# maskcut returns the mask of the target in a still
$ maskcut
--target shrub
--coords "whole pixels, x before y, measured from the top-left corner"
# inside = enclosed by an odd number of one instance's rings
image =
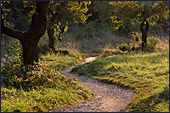
[[[118,49],[119,49],[124,52],[125,51],[129,50],[128,44],[124,42],[122,43],[119,45],[118,44]]]
[[[16,57],[21,56],[22,52],[21,45],[19,41],[20,40],[16,40],[13,46],[8,48],[7,52],[8,54],[8,56],[18,56]],[[6,56],[6,55],[5,54],[5,56]]]
[[[129,51],[137,51],[142,49],[141,33],[135,32],[134,33],[133,31],[132,36],[134,40],[135,41],[130,42],[129,44],[124,42],[118,45],[117,44],[117,49],[121,50],[122,52]],[[148,37],[147,40],[147,48],[146,46],[145,51],[155,50],[157,45],[158,45],[159,41],[156,37]]]
[[[150,49],[155,49],[159,42],[159,40],[155,37],[148,37],[147,39],[148,43],[147,48]]]
[[[58,69],[50,69],[46,66],[41,65],[26,65],[26,66],[22,64],[22,60],[20,44],[18,40],[17,40],[13,47],[8,50],[9,54],[10,55],[5,55],[1,66],[1,84],[6,87],[12,88],[13,87],[18,89],[23,88],[21,89],[28,90],[34,88],[34,89],[42,87],[54,87],[56,86],[58,82],[57,81],[58,77],[59,77],[64,80],[64,76],[62,75],[57,71],[56,70]]]
[[[141,38],[142,34],[137,32],[133,32],[132,35],[133,39],[135,39],[135,42],[141,42]]]
[[[64,80],[64,76],[62,75],[57,71],[53,69],[50,69],[46,66],[37,65],[31,66],[33,65],[24,66],[20,64],[15,64],[16,62],[11,63],[13,64],[6,64],[0,68],[2,73],[1,78],[2,85],[3,85],[10,88],[11,87],[17,88],[18,89],[23,88],[21,89],[27,90],[39,88],[44,87],[56,87],[57,83],[57,78],[59,77],[63,77]]]

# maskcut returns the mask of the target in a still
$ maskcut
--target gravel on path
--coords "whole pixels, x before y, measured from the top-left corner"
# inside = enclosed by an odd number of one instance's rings
[[[68,77],[76,77],[83,85],[87,87],[94,92],[95,96],[96,97],[92,100],[87,102],[83,102],[78,104],[57,110],[53,111],[56,112],[126,112],[127,107],[133,97],[135,93],[134,90],[131,89],[126,87],[122,87],[118,85],[110,84],[102,82],[99,81],[85,76],[80,76],[75,74],[71,74],[70,71],[71,71],[73,67],[71,67],[63,70],[64,75]],[[89,62],[90,62],[96,59],[96,57],[89,57],[91,58],[84,59],[81,64],[83,64]]]

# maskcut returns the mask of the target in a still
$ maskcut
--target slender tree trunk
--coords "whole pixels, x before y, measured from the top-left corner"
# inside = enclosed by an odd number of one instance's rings
[[[144,20],[141,24],[140,29],[142,33],[142,49],[143,51],[145,47],[146,49],[147,43],[147,36],[149,29],[149,23],[150,22],[146,21],[146,25],[143,23],[145,22]],[[145,29],[144,27],[145,25]]]
[[[48,29],[49,43],[49,48],[50,48],[54,51],[55,51],[55,47],[54,42],[55,42],[54,33],[54,28],[50,28]]]
[[[142,48],[145,48],[147,45],[147,32],[146,31],[142,31]]]

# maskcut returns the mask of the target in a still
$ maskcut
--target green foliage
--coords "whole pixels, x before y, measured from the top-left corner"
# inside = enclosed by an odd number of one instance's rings
[[[52,1],[49,6],[50,12],[50,19],[49,23],[51,23],[52,27],[54,23],[54,26],[58,24],[58,23],[62,23],[63,25],[68,24],[69,21],[80,22],[85,23],[86,20],[88,16],[85,15],[85,14],[88,10],[87,6],[91,3],[86,1],[81,1],[79,4],[78,1]]]
[[[62,77],[59,72],[56,71],[52,69],[48,69],[45,65],[44,67],[42,66],[37,65],[31,66],[21,66],[21,64],[13,64],[15,65],[8,65],[2,66],[1,70],[2,72],[2,85],[9,88],[15,88],[19,89],[22,88],[24,90],[30,90],[39,88],[43,87],[47,87],[52,88],[57,86],[57,84],[61,84],[57,82],[58,77]]]
[[[48,47],[49,43],[48,44],[49,40],[47,32],[46,32],[40,39],[38,43],[38,53],[45,54],[49,51],[49,45]]]
[[[124,42],[125,43],[122,43],[119,45],[118,46],[119,49],[124,52],[128,50],[129,48],[128,49],[128,44]]]
[[[137,32],[133,32],[132,34],[133,40],[134,38],[136,42],[141,42],[141,40],[142,34]]]
[[[58,78],[58,76],[61,76],[59,72],[55,70],[60,70],[66,67],[69,67],[74,65],[80,62],[82,59],[79,53],[72,53],[68,56],[69,55],[66,56],[62,55],[59,53],[55,55],[54,53],[50,54],[50,53],[46,55],[42,55],[40,59],[42,60],[40,62],[44,64],[40,65],[36,65],[32,66],[33,65],[27,66],[25,66],[21,64],[21,56],[15,57],[12,56],[13,55],[17,53],[19,48],[18,48],[10,50],[10,54],[11,56],[6,56],[1,67],[1,71],[2,77],[1,75],[2,84],[6,86],[7,87],[21,88],[25,90],[29,90],[33,88],[48,87],[56,87],[57,84],[60,84],[56,81]],[[48,66],[51,66],[55,69],[48,69],[47,65]],[[14,47],[18,45],[18,43],[16,43]]]
[[[148,40],[148,43],[147,48],[151,49],[155,49],[159,42],[159,40],[157,38],[153,37],[148,37],[147,42]]]
[[[136,32],[132,34],[132,36],[135,41],[131,41],[130,43],[122,42],[121,44],[117,44],[116,48],[121,51],[123,52],[138,51],[142,50],[142,48],[141,41],[142,43],[141,38],[141,34],[137,32]],[[147,48],[146,46],[145,51],[152,51],[156,50],[157,46],[160,41],[158,38],[151,36],[153,37],[148,37],[147,40]]]
[[[9,54],[9,55],[6,54],[3,59],[1,65],[1,75],[2,73],[1,78],[1,80],[4,82],[11,84],[11,80],[10,82],[11,77],[15,75],[15,73],[19,72],[21,67],[22,58],[21,55],[21,51],[20,44],[18,40],[16,40],[16,44],[15,42],[14,47],[12,47],[8,50]]]
[[[23,31],[27,30],[30,24],[26,19],[27,16],[24,14],[25,10],[23,7],[23,5],[22,1],[17,1],[19,2],[13,1],[9,2],[8,4],[4,4],[3,7],[3,8],[5,15],[5,21],[4,21],[6,26],[7,26],[14,29]]]
[[[113,1],[115,2],[111,1],[113,2],[109,2],[112,6],[113,7],[111,19],[113,23],[114,28],[120,31],[124,31],[122,32],[128,34],[134,31],[139,32],[139,27],[140,27],[139,23],[141,23],[147,21],[149,22],[149,26],[153,26],[154,28],[150,28],[151,31],[149,33],[153,35],[162,35],[168,33],[166,29],[169,27],[164,27],[164,30],[159,28],[163,27],[162,26],[165,20],[166,21],[167,21],[169,16],[169,10],[168,6],[169,2],[165,1]],[[159,27],[156,27],[158,25],[158,21],[160,22]],[[155,32],[155,28],[157,29],[159,29],[157,32]],[[162,31],[163,30],[163,33],[161,33]],[[169,25],[167,24],[166,24],[167,26]],[[134,29],[135,28],[137,29]]]
[[[14,43],[15,45],[16,40],[11,38],[12,37],[7,36],[2,34],[1,37],[1,58],[3,58],[5,54],[8,54],[7,50],[8,51],[12,46],[13,48]]]
[[[73,68],[72,72],[77,73],[80,75],[85,75],[101,81],[114,84],[118,84],[124,86],[132,88],[135,90],[136,94],[132,100],[128,108],[129,111],[136,112],[168,112],[169,110],[169,87],[168,89],[169,83],[169,51],[147,52],[143,52],[137,51],[139,52],[133,52],[122,54],[114,54],[107,56],[103,56],[96,60],[90,63],[79,66]]]
[[[141,44],[138,40],[137,42],[135,41],[133,42],[128,43],[130,44],[123,42],[122,43],[117,45],[116,47],[121,54],[123,52],[124,53],[132,51],[140,51],[142,49]]]
[[[120,26],[125,21],[131,21],[132,23],[132,24],[136,21],[143,22],[145,19],[150,22],[149,23],[150,25],[154,25],[160,18],[159,19],[159,15],[161,15],[165,18],[167,19],[169,15],[168,2],[164,1],[153,2],[151,1],[144,2],[134,1],[120,1],[116,2],[110,2],[110,3],[114,8],[113,13],[114,13],[112,17],[111,18],[114,23],[118,24],[118,26],[116,26],[116,28]]]
[[[68,28],[68,24],[71,22],[78,23],[86,23],[87,18],[88,20],[89,15],[86,15],[86,13],[88,10],[87,6],[92,2],[88,1],[81,1],[80,3],[77,1],[51,1],[49,7],[49,13],[48,28],[54,28],[57,35],[59,35],[61,33],[66,32]],[[62,32],[62,26],[64,26],[64,30]],[[61,38],[60,36],[59,38]]]
[[[88,22],[92,21],[98,23],[111,23],[110,18],[110,17],[112,14],[112,7],[109,3],[108,1],[99,1],[101,2],[97,1],[92,1],[92,2],[89,6],[89,8],[88,13],[93,14],[89,17]]]
[[[18,40],[16,40],[13,46],[7,50],[8,54],[8,56],[21,56],[22,53],[20,41]]]

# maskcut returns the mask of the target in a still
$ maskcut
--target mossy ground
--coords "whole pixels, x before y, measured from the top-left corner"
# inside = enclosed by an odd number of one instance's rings
[[[135,111],[146,112],[169,112],[169,50],[167,51],[143,52],[142,51],[138,52],[129,52],[122,54],[112,54],[106,55],[105,53],[101,54],[99,58],[96,60],[90,63],[84,64],[84,65],[73,68],[72,72],[77,73],[80,75],[85,75],[101,81],[113,84],[118,84],[120,85],[129,87],[134,89],[136,93],[136,94],[132,100],[131,103],[128,108],[128,111],[135,112]]]

